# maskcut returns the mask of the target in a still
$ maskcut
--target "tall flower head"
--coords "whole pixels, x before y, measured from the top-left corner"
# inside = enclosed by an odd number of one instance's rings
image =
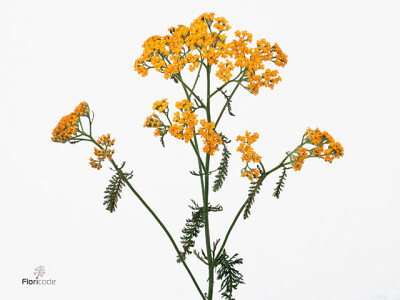
[[[73,112],[61,118],[61,119],[53,131],[51,140],[54,142],[64,143],[76,137],[77,132],[78,128],[78,123],[81,116],[88,116],[89,108],[88,104],[86,102],[82,102],[75,108],[74,112]]]
[[[143,53],[135,62],[134,68],[143,77],[147,76],[149,69],[154,69],[158,72],[163,73],[165,79],[175,78],[174,75],[180,73],[188,64],[188,69],[192,72],[202,64],[215,65],[217,69],[215,75],[221,80],[225,82],[231,79],[235,70],[243,73],[243,80],[248,82],[246,89],[256,95],[261,87],[268,87],[272,89],[281,79],[277,71],[266,67],[266,63],[271,63],[283,68],[287,62],[287,56],[276,43],[272,45],[264,39],[256,41],[255,46],[251,46],[253,39],[253,35],[246,31],[236,31],[234,40],[228,42],[226,34],[231,28],[226,19],[222,17],[215,17],[215,13],[204,13],[197,18],[188,26],[181,25],[169,28],[169,34],[162,36],[158,35],[148,38],[143,45]]]

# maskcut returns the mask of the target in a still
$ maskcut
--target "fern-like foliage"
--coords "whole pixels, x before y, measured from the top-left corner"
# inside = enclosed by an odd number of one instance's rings
[[[125,182],[123,180],[123,176],[128,180],[132,178],[133,174],[133,172],[128,173],[122,172],[122,168],[124,167],[125,163],[124,161],[120,168],[119,166],[115,171],[114,169],[115,173],[110,180],[110,184],[106,187],[103,205],[106,205],[106,210],[110,211],[110,213],[114,212],[117,207],[117,203],[118,201],[121,197],[122,188],[125,186]]]
[[[191,248],[193,248],[195,244],[195,239],[198,235],[200,233],[200,229],[205,226],[204,219],[205,214],[211,211],[222,211],[223,208],[219,205],[215,206],[209,205],[207,211],[202,207],[201,207],[192,199],[193,206],[189,205],[192,210],[192,217],[186,220],[186,224],[182,231],[183,235],[181,238],[181,242],[183,246],[183,250],[181,254],[184,260],[188,254],[192,254]],[[181,262],[179,255],[177,261],[177,262]]]
[[[221,133],[219,134],[222,138],[223,144],[222,159],[219,166],[217,170],[218,172],[215,177],[216,178],[214,182],[213,189],[214,192],[218,191],[222,186],[227,176],[228,172],[228,164],[231,153],[229,151],[227,147],[227,144],[231,142],[228,138]]]
[[[243,259],[238,257],[238,253],[229,258],[224,248],[223,252],[218,259],[217,264],[218,267],[217,272],[217,279],[222,280],[221,287],[220,291],[223,298],[229,300],[236,300],[233,297],[233,290],[236,290],[239,284],[244,284],[243,275],[235,268],[237,264],[238,265],[243,263]]]
[[[274,190],[273,196],[279,199],[280,194],[282,190],[285,185],[285,181],[287,176],[286,172],[286,168],[284,167],[283,166],[283,171],[279,179],[277,183],[276,182],[277,186]]]
[[[244,219],[246,219],[251,215],[250,210],[255,200],[256,193],[257,194],[258,194],[261,188],[263,180],[266,178],[266,174],[264,173],[262,173],[260,177],[259,177],[257,181],[252,181],[250,184],[250,185],[247,202],[244,213]]]
[[[186,224],[182,231],[183,235],[181,238],[181,242],[183,246],[183,252],[181,252],[182,257],[185,259],[187,255],[192,253],[191,249],[195,244],[194,238],[196,238],[200,232],[200,229],[205,226],[204,220],[204,216],[203,212],[202,207],[199,207],[197,203],[192,199],[193,206],[189,205],[192,210],[192,217],[186,220]],[[181,262],[181,260],[178,256],[178,262]]]

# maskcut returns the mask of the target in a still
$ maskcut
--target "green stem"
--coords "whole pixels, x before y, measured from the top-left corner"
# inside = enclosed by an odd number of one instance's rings
[[[219,92],[220,89],[222,89],[230,83],[235,82],[240,75],[242,74],[243,70],[241,70],[237,76],[233,79],[228,81],[216,89],[210,96],[210,98],[214,96],[217,92]]]
[[[193,148],[195,151],[197,155],[198,161],[200,178],[202,194],[202,197],[204,200],[205,196],[204,176],[202,173],[202,167],[204,171],[204,174],[206,171],[204,170],[206,170],[202,160],[199,154],[198,155],[199,150],[198,146],[197,139],[196,135],[194,135],[194,146],[192,141],[191,141]]]
[[[200,169],[200,174],[202,174],[201,170],[203,170],[204,173],[206,173],[206,168],[201,158],[198,147],[196,135],[194,135],[195,144],[191,139],[190,142],[195,152],[199,163]]]
[[[215,124],[215,128],[216,128],[225,110],[228,105],[228,99],[227,100],[219,115]],[[236,91],[239,86],[240,83],[245,73],[243,73],[242,77],[240,79],[237,83],[235,87],[231,93],[229,97],[228,96],[229,100],[229,102],[232,98],[232,97]]]
[[[202,298],[203,299],[205,300],[203,293],[200,288],[191,271],[187,265],[184,258],[181,253],[173,238],[166,227],[154,212],[147,204],[143,199],[136,191],[132,186],[130,183],[122,173],[122,175],[124,180],[130,189],[135,195],[142,203],[155,219],[165,232],[176,251],[178,255],[186,270],[191,278]],[[112,160],[111,161],[115,169],[117,169],[116,163]]]
[[[203,300],[207,300],[204,295],[200,288],[191,271],[187,265],[184,258],[181,253],[177,245],[168,230],[162,222],[140,195],[133,187],[120,170],[112,158],[111,162],[115,169],[119,172],[123,179],[130,189],[140,201],[150,213],[161,227],[168,237],[170,241],[175,249],[180,259],[197,289],[201,296]],[[96,142],[93,137],[83,132],[81,133],[88,136],[95,145],[101,149],[104,148]]]
[[[223,242],[221,246],[215,259],[216,261],[219,258],[224,248],[232,230],[234,227],[238,219],[242,212],[245,208],[247,204],[249,199],[247,198],[237,213],[228,230],[226,234]],[[285,162],[289,156],[289,153],[278,165],[267,172],[262,174],[261,177],[261,182],[264,181],[267,176],[275,171],[280,168],[285,166],[286,165],[291,163],[285,163]]]
[[[190,96],[191,97],[196,86],[199,78],[200,78],[201,68],[202,70],[202,65],[201,63],[197,74],[196,79],[191,89],[191,94],[189,95],[189,99],[187,100],[190,100]]]
[[[205,106],[203,102],[201,101],[200,97],[196,95],[192,89],[184,82],[181,75],[175,74],[174,76],[180,81],[184,89],[188,100],[190,99],[191,95],[193,95],[196,99],[196,100],[200,102],[202,108],[205,108]],[[189,95],[187,91],[188,90],[192,93]]]
[[[192,146],[193,150],[194,150],[198,160],[200,169],[199,170],[199,174],[202,174],[202,169],[205,173],[205,167],[202,159],[201,158],[198,147],[197,143],[197,139],[196,134],[195,132],[194,135],[195,145],[191,139],[190,142]],[[172,121],[171,123],[170,119],[167,114],[165,114],[170,125],[172,125]],[[202,188],[203,190],[203,186],[202,184]]]
[[[206,163],[205,178],[204,189],[203,206],[205,210],[204,222],[205,224],[205,236],[206,240],[207,254],[209,273],[208,284],[209,282],[208,292],[207,296],[208,300],[212,300],[213,295],[214,277],[214,262],[212,257],[210,235],[210,229],[208,209],[209,203],[209,176],[210,160],[210,156],[207,152],[206,159]],[[207,114],[207,121],[211,123],[210,100],[210,79],[211,67],[209,64],[207,67],[207,108],[206,106]]]

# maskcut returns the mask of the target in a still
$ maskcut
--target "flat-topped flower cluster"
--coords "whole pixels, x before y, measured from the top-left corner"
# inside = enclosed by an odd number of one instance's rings
[[[245,31],[235,31],[235,39],[228,43],[226,33],[231,27],[224,17],[215,17],[215,13],[204,13],[193,21],[189,27],[181,25],[167,29],[171,33],[164,36],[155,35],[149,38],[143,43],[143,53],[135,62],[134,68],[143,77],[147,76],[150,68],[164,74],[164,78],[169,79],[183,70],[186,64],[191,72],[199,68],[200,64],[217,65],[217,70],[215,75],[224,82],[228,81],[232,76],[235,69],[245,70],[243,80],[248,82],[247,89],[256,96],[260,87],[268,87],[272,89],[281,79],[277,71],[266,68],[265,63],[270,62],[280,67],[284,67],[287,62],[287,56],[276,43],[272,45],[264,39],[257,40],[254,48],[250,46],[253,40],[252,34]]]

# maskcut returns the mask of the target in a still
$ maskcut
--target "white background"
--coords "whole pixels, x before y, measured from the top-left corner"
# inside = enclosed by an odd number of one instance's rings
[[[172,103],[185,97],[179,86],[152,71],[145,79],[133,71],[134,60],[141,54],[143,42],[152,35],[165,35],[169,27],[189,23],[203,12],[213,12],[226,18],[232,27],[231,33],[238,29],[253,33],[254,40],[265,38],[272,43],[277,42],[288,56],[288,65],[279,71],[283,79],[273,91],[264,89],[256,97],[240,89],[233,101],[234,118],[224,115],[220,129],[233,140],[246,130],[260,132],[260,139],[254,146],[269,170],[283,158],[285,152],[296,147],[307,126],[326,130],[344,146],[346,156],[330,164],[318,159],[307,160],[301,172],[289,172],[286,186],[279,200],[271,196],[279,173],[271,174],[258,196],[248,220],[240,219],[227,244],[228,254],[238,253],[245,259],[241,269],[246,283],[235,294],[238,300],[345,300],[400,299],[400,237],[399,148],[400,46],[399,42],[400,12],[397,1],[170,1],[0,1],[0,153],[1,161],[0,250],[0,300],[27,299],[201,299],[182,265],[175,262],[176,254],[159,226],[134,196],[126,189],[115,213],[110,214],[102,204],[105,188],[112,173],[107,167],[99,171],[89,168],[89,157],[93,155],[93,146],[86,143],[72,145],[51,143],[51,132],[61,117],[69,113],[82,101],[87,101],[95,113],[95,136],[110,132],[116,140],[116,162],[127,161],[126,170],[134,170],[133,184],[164,222],[178,243],[185,220],[190,214],[190,198],[200,201],[199,179],[188,174],[196,168],[195,157],[188,145],[169,136],[164,149],[153,135],[153,130],[141,127],[154,102],[166,97]],[[246,198],[248,181],[238,176],[242,165],[234,140],[230,145],[232,156],[229,167],[230,177],[220,192],[212,195],[212,203],[224,206],[223,213],[211,215],[212,240],[224,235],[235,213]],[[22,278],[33,278],[34,267],[45,265],[45,278],[56,279],[56,286],[21,286]],[[189,257],[187,261],[205,292],[207,269],[195,257]],[[203,231],[195,247],[204,247]],[[216,106],[223,103],[223,97],[215,99]]]

